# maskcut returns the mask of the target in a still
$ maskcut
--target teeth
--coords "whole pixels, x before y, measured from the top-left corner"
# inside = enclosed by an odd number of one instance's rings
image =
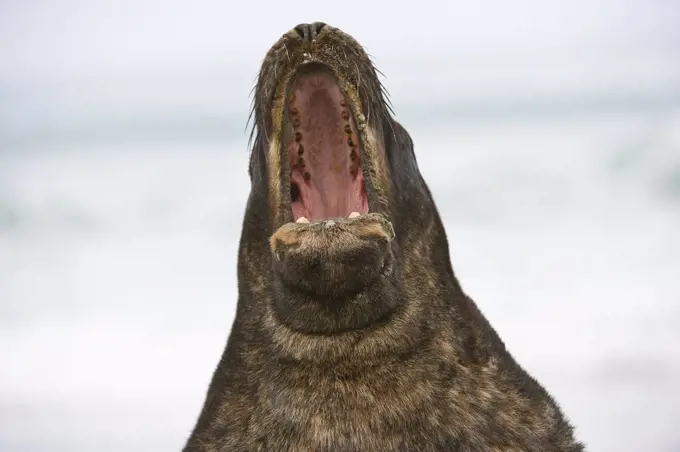
[[[360,213],[356,212],[352,212],[352,214],[351,212],[348,218],[355,218],[360,216]]]
[[[296,220],[296,223],[309,223],[309,220],[305,217],[301,217]]]

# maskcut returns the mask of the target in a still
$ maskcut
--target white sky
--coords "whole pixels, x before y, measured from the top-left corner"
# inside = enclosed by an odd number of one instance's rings
[[[371,53],[382,56],[403,53],[413,55],[440,51],[444,45],[458,52],[502,54],[532,51],[556,52],[587,48],[592,46],[625,48],[665,46],[680,47],[680,0],[578,0],[569,2],[552,0],[476,1],[417,0],[412,6],[405,2],[368,2],[364,0],[346,0],[340,3],[325,3],[302,0],[287,2],[267,0],[231,2],[204,0],[188,2],[150,0],[132,1],[128,0],[110,1],[61,0],[51,1],[26,0],[21,2],[0,2],[0,79],[28,76],[81,75],[129,67],[221,64],[225,61],[250,64],[259,59],[278,36],[299,22],[321,20],[345,30],[361,41]]]

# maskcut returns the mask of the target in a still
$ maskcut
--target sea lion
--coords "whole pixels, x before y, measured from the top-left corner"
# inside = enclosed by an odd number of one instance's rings
[[[432,196],[418,168],[411,136],[393,117],[388,98],[365,51],[351,36],[324,23],[300,24],[282,36],[267,53],[258,77],[253,104],[254,123],[249,170],[251,188],[244,219],[238,259],[238,299],[236,315],[223,356],[215,371],[199,419],[183,450],[187,452],[265,451],[334,452],[408,451],[419,452],[583,451],[583,445],[574,438],[573,429],[550,394],[516,362],[474,302],[464,293],[452,269],[446,234]]]

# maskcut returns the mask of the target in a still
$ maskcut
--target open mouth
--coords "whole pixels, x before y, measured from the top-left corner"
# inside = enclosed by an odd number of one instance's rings
[[[287,148],[290,168],[290,194],[293,219],[297,222],[313,221],[368,213],[368,203],[365,183],[361,163],[362,158],[361,145],[351,111],[334,77],[326,71],[320,70],[299,75],[290,85],[285,111],[284,144]]]

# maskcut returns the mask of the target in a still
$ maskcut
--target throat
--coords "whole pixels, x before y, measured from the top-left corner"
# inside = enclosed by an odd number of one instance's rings
[[[288,109],[288,153],[290,166],[291,206],[295,220],[304,217],[312,221],[336,217],[347,217],[351,212],[368,213],[366,191],[361,166],[361,150],[349,107],[333,78],[328,75],[315,74],[302,78],[293,88],[289,96]]]

